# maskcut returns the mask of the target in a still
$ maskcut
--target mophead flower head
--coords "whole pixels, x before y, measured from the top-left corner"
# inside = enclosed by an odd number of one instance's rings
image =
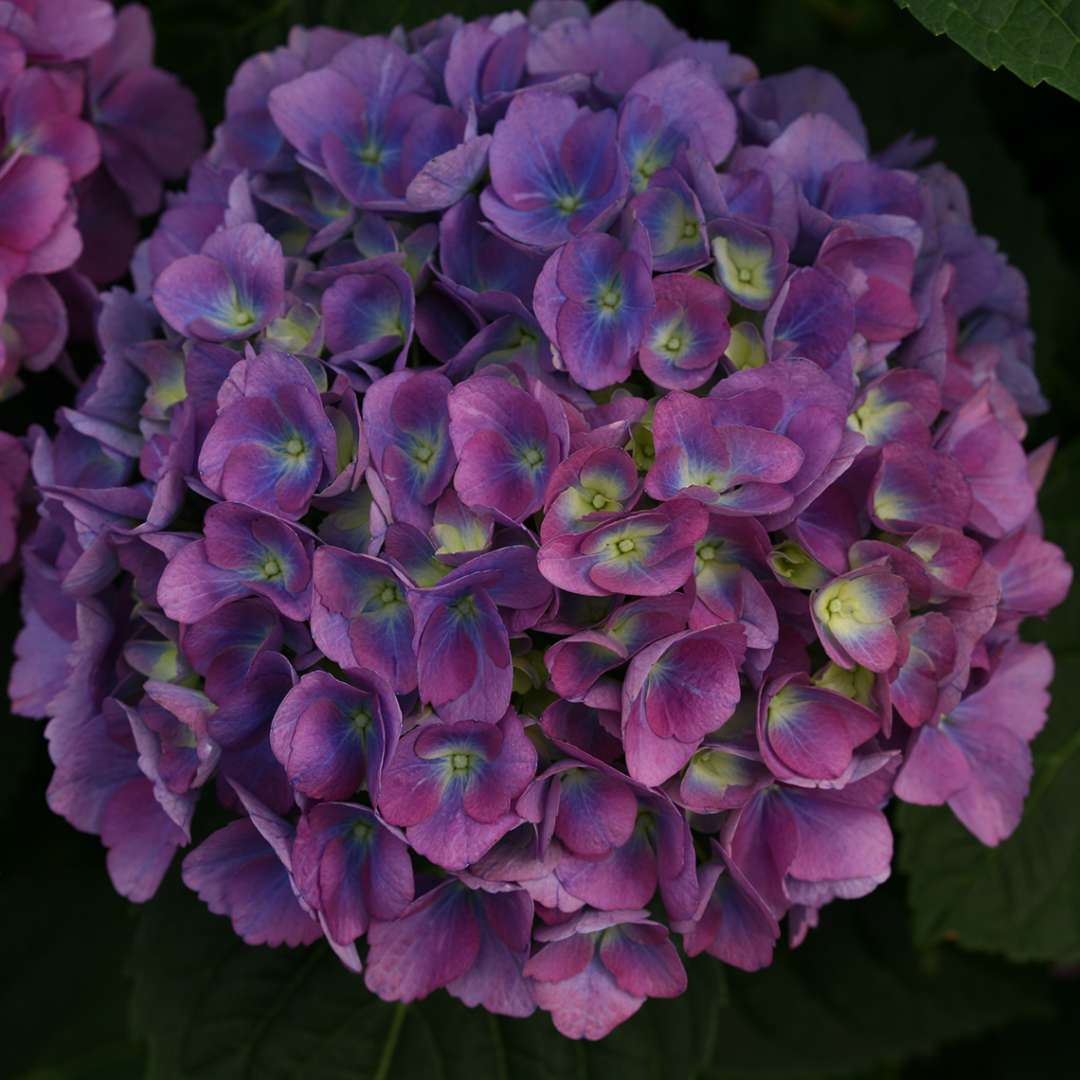
[[[1061,552],[1044,538],[1035,502],[1053,448],[1025,453],[1026,417],[1044,407],[1033,373],[1023,280],[972,226],[959,181],[907,140],[874,155],[854,103],[834,76],[809,69],[765,77],[721,43],[696,42],[637,0],[592,15],[574,2],[383,38],[304,30],[238,70],[215,141],[135,259],[136,293],[107,293],[97,325],[104,361],[49,436],[0,446],[0,556],[9,546],[20,471],[31,467],[39,520],[24,544],[24,620],[10,692],[18,712],[49,718],[53,809],[104,840],[116,888],[135,899],[149,898],[209,801],[234,818],[184,854],[182,878],[248,942],[302,946],[322,936],[378,997],[407,1003],[439,989],[505,1016],[547,1010],[564,1035],[599,1039],[645,1004],[686,988],[679,948],[751,971],[770,964],[784,921],[798,943],[826,904],[873,891],[892,871],[889,799],[947,805],[983,843],[997,844],[1018,825],[1032,768],[1029,744],[1045,719],[1051,655],[1018,637],[1022,622],[1059,604],[1072,578]],[[91,167],[78,116],[40,117],[52,91],[33,82],[10,93],[5,118],[25,149],[0,175],[0,264],[18,266],[21,312],[50,310],[26,269],[66,244],[68,173]],[[48,318],[25,320],[19,347],[38,358],[55,347]],[[123,78],[99,93],[113,119],[139,103]],[[94,37],[84,4],[68,44]]]

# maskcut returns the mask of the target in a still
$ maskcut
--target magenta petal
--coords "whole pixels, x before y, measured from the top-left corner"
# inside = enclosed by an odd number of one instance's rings
[[[893,838],[885,815],[875,809],[852,805],[831,793],[806,791],[794,788],[785,788],[784,798],[793,811],[798,847],[788,872],[796,877],[811,881],[865,878],[888,873],[893,851]]]
[[[480,948],[481,930],[466,890],[455,880],[449,880],[419,897],[394,921],[374,921],[368,933],[369,949],[365,978],[367,987],[383,1000],[408,1002],[418,999],[464,975],[474,964]]]
[[[554,833],[570,851],[583,856],[602,856],[628,842],[637,822],[638,802],[629,786],[595,770],[587,769],[573,769],[560,775],[560,799]]]
[[[601,1039],[634,1014],[646,1000],[622,990],[598,958],[594,957],[581,972],[558,982],[535,982],[533,990],[537,1005],[550,1013],[556,1029],[567,1038]],[[557,942],[547,946],[538,955],[564,944]]]
[[[963,752],[947,734],[934,725],[925,725],[913,735],[895,783],[895,792],[898,798],[919,805],[940,805],[969,784],[971,779],[971,768]]]
[[[571,978],[585,970],[592,960],[595,950],[595,943],[588,934],[574,934],[568,937],[546,944],[530,957],[525,967],[527,977],[541,983],[559,983]]]
[[[834,779],[843,775],[850,765],[854,748],[876,735],[880,729],[880,720],[876,713],[839,693],[825,688],[811,686],[807,680],[790,677],[762,693],[758,709],[758,737],[765,763],[780,778]]]
[[[1020,822],[1033,771],[1032,755],[1025,742],[1013,732],[997,725],[985,724],[977,731],[957,733],[956,739],[965,752],[972,771],[972,781],[949,797],[948,803],[958,819],[983,843],[993,847],[1010,836]]]
[[[100,829],[102,842],[108,849],[107,866],[110,878],[117,892],[135,902],[141,902],[153,896],[165,875],[179,845],[186,842],[183,833],[155,800],[149,781],[140,777],[121,786],[110,799],[101,818]]]
[[[302,909],[292,889],[288,872],[272,849],[249,819],[236,821],[212,834],[185,858],[182,871],[185,884],[198,893],[213,913],[229,916],[237,933],[249,944],[288,945],[293,947],[311,943],[321,935],[318,922]]]
[[[628,842],[600,859],[565,855],[556,868],[556,876],[570,894],[601,910],[614,911],[630,906],[643,906],[649,903],[657,888],[658,880],[655,856],[641,829],[637,829]]]
[[[967,522],[972,501],[971,492],[959,466],[948,456],[930,449],[894,442],[883,447],[880,465],[871,490],[871,513],[876,523],[887,531],[911,533],[924,526],[940,526],[950,529],[961,529]]]
[[[415,743],[421,733],[420,729],[414,729],[401,739],[383,773],[379,796],[379,808],[384,817],[393,824],[408,826],[424,821],[437,811],[443,792],[443,786],[439,771],[415,755]]]
[[[409,827],[407,834],[410,845],[415,851],[448,870],[461,870],[480,859],[492,849],[499,840],[521,822],[517,815],[507,814],[491,822],[478,822],[465,813],[459,802],[444,800],[434,814],[424,821]]]
[[[693,956],[705,951],[726,963],[745,971],[756,971],[768,966],[772,962],[774,947],[780,933],[779,927],[751,886],[741,876],[737,868],[729,865],[727,872],[716,866],[717,878],[704,911],[686,933],[685,946],[688,955]]]
[[[699,742],[658,736],[648,721],[645,703],[640,698],[635,704],[623,710],[622,737],[628,771],[639,783],[657,787],[677,773],[689,762]]]
[[[630,774],[639,781],[654,787],[680,769],[690,758],[703,736],[721,727],[732,714],[740,698],[738,671],[745,651],[745,636],[741,627],[735,624],[684,632],[656,642],[640,652],[629,665],[623,688],[623,734]]]
[[[213,567],[207,559],[205,541],[193,541],[172,559],[162,575],[158,589],[158,601],[169,617],[184,623],[196,622],[234,598],[246,595],[249,591],[245,583],[230,572]]]
[[[414,629],[412,615],[406,602],[402,583],[386,562],[371,556],[359,555],[324,544],[316,551],[313,562],[313,599],[311,619],[312,636],[323,653],[343,667],[366,667],[387,679],[398,693],[407,693],[416,687],[416,665],[411,643]]]
[[[470,970],[447,985],[448,992],[469,1006],[482,1005],[488,1012],[517,1017],[529,1016],[534,1010],[535,1004],[529,985],[523,975],[523,966],[528,957],[533,916],[533,902],[524,890],[515,890],[510,892],[484,895],[478,900],[482,911],[482,936],[476,962]]]
[[[490,597],[483,590],[470,591],[465,587],[444,597],[433,595],[425,599],[411,593],[410,600],[417,625],[416,640],[419,691],[422,699],[432,704],[443,718],[450,721],[467,719],[494,722],[503,715],[509,703],[513,677],[506,626]]]
[[[674,947],[669,940],[666,929],[655,923],[627,923],[604,932],[599,948],[599,959],[612,974],[620,988],[634,995],[653,997],[676,997],[686,989],[687,981],[685,972]]]

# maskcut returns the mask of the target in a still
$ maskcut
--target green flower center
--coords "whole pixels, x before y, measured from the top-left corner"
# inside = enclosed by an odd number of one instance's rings
[[[472,755],[466,752],[453,752],[449,758],[450,769],[455,773],[465,773],[470,771]]]
[[[378,165],[382,157],[382,149],[373,141],[368,143],[359,151],[358,156],[361,161],[368,165]]]
[[[604,312],[613,312],[618,308],[621,298],[619,293],[616,289],[609,287],[602,292],[598,301],[598,305]]]
[[[451,602],[449,606],[453,611],[461,617],[466,618],[474,617],[477,613],[477,605],[474,597],[470,594],[461,597]]]
[[[280,562],[274,555],[267,555],[264,560],[261,567],[261,574],[267,580],[273,580],[283,576],[283,570]]]
[[[619,553],[626,554],[634,550],[636,546],[634,540],[629,538],[622,538],[615,545]]]
[[[600,493],[595,493],[591,499],[591,504],[595,510],[602,510],[608,503],[607,497]]]
[[[850,618],[856,610],[857,605],[852,599],[841,596],[832,597],[827,603],[826,608],[829,617]]]

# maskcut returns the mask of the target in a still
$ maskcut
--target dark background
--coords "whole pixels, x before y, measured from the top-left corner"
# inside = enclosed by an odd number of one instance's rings
[[[448,1078],[665,1077],[944,1077],[968,1069],[985,1077],[1055,1077],[1073,1069],[1080,1008],[1080,775],[1076,762],[1078,614],[1074,603],[1033,636],[1048,638],[1059,658],[1053,719],[1037,746],[1039,803],[994,872],[1023,901],[1029,871],[1048,897],[1020,920],[1009,893],[994,934],[981,923],[948,920],[1002,898],[976,894],[934,918],[924,902],[973,850],[936,811],[904,811],[896,878],[867,901],[832,905],[805,947],[754,977],[721,970],[716,962],[691,963],[691,992],[677,1002],[652,1003],[604,1044],[585,1048],[555,1038],[545,1016],[509,1023],[460,1006],[442,994],[409,1009],[379,1004],[320,947],[300,952],[248,948],[170,877],[158,898],[139,910],[111,893],[100,845],[50,815],[42,798],[50,769],[39,725],[7,716],[0,725],[3,782],[0,786],[0,973],[0,1075],[27,1080],[161,1078]],[[991,73],[946,39],[936,39],[888,0],[702,0],[660,3],[675,23],[698,37],[727,39],[766,74],[809,63],[833,70],[849,85],[877,149],[910,130],[938,137],[937,155],[967,180],[979,230],[995,237],[1030,282],[1039,376],[1054,409],[1032,423],[1031,447],[1056,433],[1062,445],[1043,502],[1049,533],[1080,562],[1076,431],[1080,400],[1080,204],[1072,155],[1080,138],[1080,105],[1050,87],[1028,88],[1007,72]],[[158,33],[158,61],[195,89],[209,126],[220,120],[225,89],[237,64],[252,52],[282,43],[290,25],[326,23],[369,33],[417,25],[447,9],[434,0],[277,0],[148,0]],[[57,377],[46,377],[0,411],[3,429],[22,432],[30,419],[45,420],[64,392]],[[0,637],[5,655],[17,627],[15,585],[6,586]],[[469,17],[501,9],[499,4],[457,0],[455,11]],[[1048,882],[1040,858],[1065,868]]]

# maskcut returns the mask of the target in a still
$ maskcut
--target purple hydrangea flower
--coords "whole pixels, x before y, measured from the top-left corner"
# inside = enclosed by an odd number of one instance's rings
[[[904,611],[907,601],[907,589],[901,577],[869,564],[831,581],[814,592],[810,603],[817,633],[829,656],[842,667],[850,668],[857,664],[874,671],[886,671],[893,665],[900,647],[893,619]]]
[[[565,455],[570,441],[565,413],[557,397],[538,383],[531,393],[494,374],[489,378],[475,377],[451,391],[448,401],[450,419],[449,432],[458,463],[454,475],[455,490],[467,506],[495,511],[513,521],[527,517],[542,506],[549,479]]]
[[[628,175],[615,142],[616,116],[611,110],[594,111],[578,105],[571,96],[540,90],[516,96],[496,126],[490,152],[491,183],[481,192],[480,205],[484,214],[508,238],[547,251],[582,233],[605,228],[620,210],[628,191]]]
[[[696,154],[705,162],[716,165],[727,157],[735,142],[736,114],[728,97],[720,92],[713,74],[707,66],[691,58],[682,58],[654,68],[630,86],[620,109],[618,138],[621,149],[636,190],[646,189],[658,171],[675,164],[688,153]]]
[[[660,501],[687,495],[727,513],[764,514],[785,510],[793,498],[782,485],[798,473],[806,457],[794,441],[759,426],[725,424],[722,406],[676,390],[658,402],[652,426],[656,458],[646,480],[646,492]]]
[[[546,500],[540,538],[546,540],[561,533],[582,532],[620,512],[631,510],[640,495],[640,483],[634,460],[622,449],[615,447],[585,447],[566,458],[552,473],[546,487]]]
[[[808,787],[778,782],[769,777],[727,823],[724,841],[731,857],[775,917],[794,903],[806,903],[816,908],[834,896],[855,897],[866,894],[888,877],[893,848],[888,822],[880,808],[887,800],[896,768],[895,758],[883,753],[863,759],[842,787]]]
[[[509,706],[514,678],[507,617],[543,610],[551,596],[550,586],[538,570],[535,551],[524,545],[513,545],[476,557],[427,587],[410,589],[408,598],[414,621],[413,649],[416,655],[418,688],[421,700],[430,704],[448,721],[468,720],[491,723],[499,720]]]
[[[265,838],[255,822],[245,817],[236,820],[213,833],[185,857],[183,864],[183,882],[200,896],[212,912],[228,916],[237,934],[248,944],[277,946],[283,944],[293,947],[312,943],[320,937],[320,925],[301,905],[296,896],[289,869],[274,846]]]
[[[717,279],[741,306],[754,310],[768,309],[782,284],[788,261],[788,247],[782,235],[766,226],[754,224],[744,218],[714,218],[709,223],[709,232]]]
[[[327,64],[270,90],[268,100],[270,113],[279,130],[297,150],[303,163],[328,179],[351,204],[368,209],[391,209],[403,206],[407,183],[417,169],[409,170],[411,141],[426,142],[438,134],[426,126],[431,113],[431,88],[420,64],[394,43],[382,38],[357,39],[336,53]],[[434,154],[421,155],[421,165]]]
[[[300,362],[285,354],[266,353],[240,362],[231,372],[218,397],[219,412],[202,445],[197,463],[201,480],[214,493],[287,518],[300,518],[305,512],[323,476],[332,477],[337,469],[336,435],[309,374]]]
[[[878,733],[881,726],[880,718],[866,706],[826,686],[813,686],[807,677],[793,675],[783,677],[765,689],[759,699],[757,723],[758,742],[764,762],[776,778],[791,781],[835,781],[853,769],[853,751]]]
[[[722,846],[714,845],[715,859],[702,870],[702,882],[705,905],[698,918],[687,926],[684,936],[684,946],[689,957],[705,952],[743,971],[756,971],[768,966],[773,959],[774,947],[780,933],[779,925],[764,903],[733,862],[726,858]]]
[[[543,575],[558,588],[585,595],[626,594],[642,596],[664,596],[680,587],[692,573],[696,542],[703,536],[709,517],[701,505],[687,499],[675,499],[657,508],[619,516],[582,534],[562,534],[544,543],[538,552],[538,564]]]
[[[714,373],[730,339],[730,332],[726,317],[729,305],[721,289],[699,276],[687,274],[666,274],[654,280],[656,302],[644,332],[639,355],[640,368],[656,386],[668,389],[693,390],[707,383]]]
[[[635,1013],[648,997],[674,997],[686,987],[686,974],[664,927],[646,918],[645,912],[625,911],[581,915],[566,923],[539,931],[537,937],[544,944],[524,966],[538,1004],[551,1012],[557,1030],[570,1038],[599,1039]]]
[[[302,29],[238,70],[214,141],[131,264],[133,287],[96,298],[90,283],[125,271],[134,219],[185,166],[198,132],[181,89],[150,67],[150,32],[141,8],[39,1],[15,7],[0,39],[0,314],[0,393],[61,357],[73,333],[96,341],[102,360],[45,431],[0,439],[0,562],[21,542],[23,619],[9,691],[15,711],[47,720],[53,810],[102,840],[116,889],[148,900],[183,847],[182,880],[251,944],[327,944],[380,998],[409,1003],[438,989],[503,1016],[546,1010],[564,1035],[600,1039],[652,998],[682,993],[686,978],[673,943],[750,972],[770,964],[783,928],[796,948],[830,902],[864,896],[891,874],[890,798],[948,807],[981,842],[1000,843],[1019,822],[1053,667],[1046,647],[1023,643],[1024,623],[1061,603],[1072,577],[1061,550],[1045,540],[1036,502],[1054,445],[1025,454],[1026,415],[1046,408],[1035,378],[1024,280],[973,226],[962,184],[910,140],[873,155],[856,107],[835,77],[809,68],[765,78],[724,43],[692,41],[649,4],[626,0],[597,13],[561,0],[469,23],[449,17],[391,39]]]
[[[586,389],[597,390],[626,380],[632,368],[634,355],[641,342],[656,299],[647,261],[638,250],[625,248],[616,238],[598,233],[573,240],[558,249],[545,264],[536,283],[534,301],[537,318],[573,379]]]
[[[170,264],[154,284],[154,303],[167,322],[178,332],[214,342],[248,338],[267,326],[283,309],[284,267],[280,243],[256,224],[243,224],[211,235],[203,245],[200,253],[183,257]]]
[[[703,210],[691,188],[674,169],[664,169],[653,177],[647,189],[633,199],[629,207],[647,232],[651,249],[653,270],[663,272],[697,268],[707,263],[709,258]]]
[[[369,809],[350,803],[320,802],[299,819],[292,851],[292,858],[297,889],[308,905],[322,914],[328,936],[340,945],[349,945],[365,934],[373,920],[392,921],[400,916],[413,899],[414,885],[412,864],[405,841],[378,819]]]
[[[453,877],[414,900],[395,921],[374,921],[368,936],[370,945],[365,980],[368,988],[385,1000],[410,1001],[424,997],[440,986],[469,1006],[482,1005],[489,1011],[512,1016],[528,1016],[536,1007],[521,970],[528,956],[534,903],[522,889],[488,891],[470,888]]]
[[[676,773],[688,761],[706,734],[718,730],[731,717],[740,698],[738,672],[745,649],[745,633],[735,624],[684,632],[658,640],[640,651],[629,664],[623,687],[623,741],[629,775],[654,788]]]
[[[364,784],[374,799],[378,797],[383,769],[397,745],[401,727],[401,709],[389,686],[372,673],[359,670],[348,672],[350,682],[344,682],[322,671],[308,672],[285,696],[275,712],[269,738],[271,747],[296,792],[315,798],[336,800],[352,797]]]
[[[410,846],[446,869],[461,870],[480,859],[500,838],[522,821],[510,808],[535,774],[536,754],[516,715],[511,710],[496,724],[467,721],[421,725],[403,737],[384,772],[377,804],[386,821],[405,827]]]
[[[407,693],[415,688],[417,675],[412,647],[413,621],[406,599],[405,584],[390,565],[377,557],[355,554],[327,545],[315,551],[312,573],[313,589],[311,631],[315,642],[324,654],[345,668],[358,667],[368,669],[388,680],[397,693]]]
[[[326,343],[337,364],[358,364],[393,352],[403,363],[412,339],[415,303],[412,285],[407,275],[397,267],[391,265],[364,267],[368,272],[344,273],[323,294],[322,305]],[[353,269],[362,270],[362,263]]]
[[[198,621],[233,599],[250,595],[266,597],[285,618],[304,619],[311,613],[311,566],[312,540],[284,521],[237,504],[223,503],[213,506],[206,514],[205,539],[191,540],[172,558],[161,577],[157,595],[164,613],[183,623]]]
[[[419,525],[428,524],[429,509],[443,492],[454,473],[454,460],[449,431],[448,396],[452,386],[444,376],[434,372],[399,372],[379,380],[364,397],[363,407],[372,463],[381,478],[391,511],[396,519]]]

